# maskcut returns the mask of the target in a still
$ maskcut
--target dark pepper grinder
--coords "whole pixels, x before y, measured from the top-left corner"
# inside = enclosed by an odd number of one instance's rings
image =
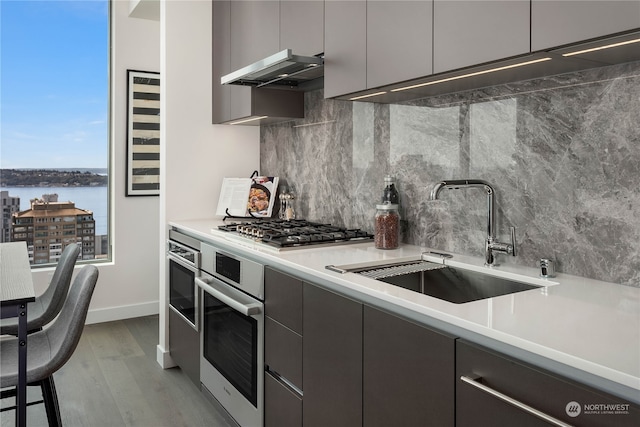
[[[382,200],[382,204],[399,204],[399,199],[398,192],[395,185],[395,179],[388,174],[384,179],[385,187],[383,193]]]

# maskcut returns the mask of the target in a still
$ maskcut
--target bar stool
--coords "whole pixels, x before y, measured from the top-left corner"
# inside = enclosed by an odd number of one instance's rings
[[[32,386],[40,386],[42,390],[43,400],[27,404],[44,403],[49,426],[61,426],[61,421],[57,395],[53,378],[53,374],[57,371],[69,360],[76,348],[82,333],[92,295],[96,285],[99,273],[97,268],[93,265],[85,265],[76,277],[66,299],[58,317],[46,329],[30,334],[28,339],[27,376],[27,385]],[[1,398],[15,396],[18,382],[18,338],[3,339],[0,349],[0,378]],[[15,409],[15,406],[1,409],[4,410]]]
[[[27,314],[28,318],[27,329],[29,333],[40,330],[44,326],[52,321],[59,313],[66,299],[76,260],[80,251],[80,247],[76,243],[72,243],[65,247],[56,267],[52,280],[46,290],[31,303],[27,305]],[[18,332],[18,318],[14,318],[4,319],[0,324],[0,335],[12,335],[17,336]]]

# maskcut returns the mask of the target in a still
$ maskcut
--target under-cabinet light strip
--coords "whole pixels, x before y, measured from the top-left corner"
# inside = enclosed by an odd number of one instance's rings
[[[267,116],[257,116],[259,117],[254,117],[237,121],[231,122],[230,121],[229,125],[235,125],[244,123],[252,121],[258,120],[269,117]]]
[[[378,92],[364,95],[354,97],[349,99],[350,100],[352,101],[370,97],[381,95],[387,93],[386,91],[380,91],[382,92]]]
[[[630,40],[611,44],[592,48],[577,51],[563,54],[561,55],[565,57],[582,54],[600,50],[617,47],[621,46],[640,42],[640,38],[638,39]]]
[[[291,126],[294,128],[298,128],[312,126],[327,124],[333,123],[337,120],[330,120],[326,121],[322,121],[320,122],[310,123],[297,125]]]
[[[515,64],[504,66],[471,73],[447,78],[419,84],[393,89],[390,91],[394,92],[417,88],[440,83],[471,77],[486,74],[493,72],[525,66],[550,60],[553,59],[550,57],[547,57],[538,59]]]

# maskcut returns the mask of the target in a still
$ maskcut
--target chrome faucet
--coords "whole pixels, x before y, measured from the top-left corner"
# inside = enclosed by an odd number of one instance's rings
[[[516,253],[516,249],[515,227],[510,227],[511,231],[511,244],[496,241],[494,225],[494,212],[495,192],[492,186],[488,182],[481,180],[445,180],[437,183],[433,188],[430,194],[430,200],[437,200],[442,189],[481,188],[486,192],[488,204],[487,231],[487,238],[485,244],[485,265],[490,267],[498,265],[495,261],[494,252],[510,254],[515,257]]]

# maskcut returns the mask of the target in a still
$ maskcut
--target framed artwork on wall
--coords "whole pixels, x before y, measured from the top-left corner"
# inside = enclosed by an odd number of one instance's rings
[[[127,70],[127,180],[126,196],[159,196],[160,181],[160,74],[155,72]]]

